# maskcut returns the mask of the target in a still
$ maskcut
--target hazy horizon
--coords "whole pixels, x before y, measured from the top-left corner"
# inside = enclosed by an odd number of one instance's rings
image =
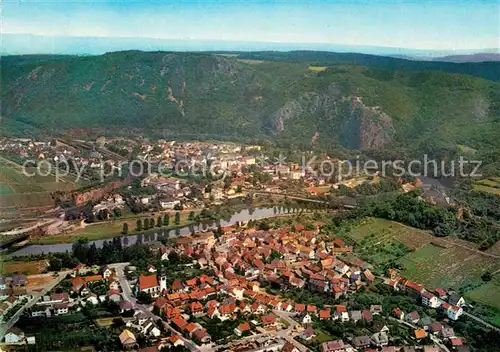
[[[225,0],[221,1],[141,1],[87,0],[57,2],[42,0],[24,2],[14,1],[3,3],[2,44],[2,53],[96,54],[109,51],[129,49],[150,50],[176,50],[182,48],[195,51],[218,50],[248,51],[253,50],[309,50],[346,51],[357,49],[362,53],[406,55],[441,53],[445,55],[453,53],[480,53],[498,49],[500,21],[497,1],[419,1],[342,1],[324,0],[308,2],[275,0],[266,2]]]

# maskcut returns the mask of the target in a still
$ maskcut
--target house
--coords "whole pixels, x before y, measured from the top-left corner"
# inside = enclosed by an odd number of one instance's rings
[[[250,330],[250,324],[247,322],[240,324],[234,329],[235,334],[239,336],[242,336],[245,332],[249,332]]]
[[[379,346],[377,347],[387,346],[389,341],[387,333],[385,331],[381,331],[372,335],[371,339],[374,345]]]
[[[290,342],[288,341],[282,346],[284,347],[280,350],[283,352],[299,352],[301,351]]]
[[[51,317],[52,314],[49,308],[50,307],[36,307],[36,306],[31,309],[31,316],[34,317]]]
[[[371,340],[369,336],[358,336],[360,337],[355,337],[352,342],[355,348],[358,349],[370,346],[371,344]]]
[[[153,297],[158,297],[160,293],[160,286],[159,286],[156,274],[152,274],[154,275],[141,275],[139,276],[139,280],[138,291],[147,293],[151,295]]]
[[[373,317],[371,311],[367,310],[365,310],[361,312],[363,319],[367,322],[369,322],[373,321]]]
[[[13,327],[8,330],[7,331],[4,337],[5,339],[5,343],[8,344],[16,344],[22,342],[24,339],[24,333],[20,329],[16,327]]]
[[[312,323],[312,319],[311,315],[307,314],[306,313],[302,319],[301,318],[301,323],[304,324],[310,324]]]
[[[425,329],[419,328],[414,331],[415,337],[417,339],[421,339],[426,337],[427,335],[427,331],[426,333]]]
[[[195,301],[191,303],[189,307],[191,312],[194,316],[198,316],[203,315],[203,306],[200,302],[196,301]]]
[[[121,301],[121,296],[120,292],[114,289],[112,289],[108,291],[107,295],[110,301],[117,303]]]
[[[422,304],[425,306],[432,308],[438,308],[440,305],[440,301],[435,295],[430,292],[426,291],[425,291],[421,293]]]
[[[404,312],[401,311],[400,308],[393,308],[392,313],[393,315],[396,319],[403,320],[405,316]]]
[[[120,341],[125,349],[130,349],[134,348],[136,344],[136,340],[135,336],[132,332],[127,329],[125,329],[119,336]]]
[[[173,335],[167,340],[175,347],[180,346],[184,346],[184,343],[182,339],[177,335]]]
[[[349,314],[350,316],[350,320],[354,322],[355,323],[360,320],[362,319],[361,311],[357,310],[355,311],[350,311]]]
[[[328,309],[324,309],[319,311],[319,319],[322,320],[330,319],[331,317],[330,310]]]
[[[434,292],[440,300],[441,299],[445,300],[448,296],[448,295],[447,291],[441,288],[436,288],[434,291]]]
[[[99,304],[99,300],[97,296],[97,295],[92,293],[92,294],[89,295],[85,300],[85,302],[89,302],[94,305],[98,305]]]
[[[404,284],[406,291],[407,294],[415,299],[420,298],[422,290],[423,290],[423,286],[415,282],[408,280],[404,283]]]
[[[370,306],[370,310],[372,314],[373,315],[377,315],[381,313],[382,313],[383,309],[381,305],[372,305]]]
[[[304,312],[305,310],[305,305],[303,304],[295,304],[295,305],[294,309],[295,313],[300,314]]]
[[[447,315],[449,319],[453,320],[457,320],[463,313],[463,309],[462,308],[457,306],[451,305],[445,302],[443,302],[440,308],[439,308],[441,312]]]
[[[426,316],[424,317],[423,317],[419,320],[418,325],[419,326],[423,328],[427,331],[430,330],[432,324],[432,320],[430,317]]]
[[[84,278],[77,276],[79,277],[72,278],[72,288],[73,292],[80,292],[85,286],[86,282]]]
[[[453,328],[449,327],[450,328],[444,328],[440,331],[442,338],[447,339],[448,339],[455,336],[455,334]]]
[[[199,328],[193,332],[193,339],[203,344],[206,344],[211,342],[211,339],[210,334],[209,336],[204,328]]]
[[[349,347],[344,344],[343,340],[336,340],[332,341],[324,342],[321,346],[321,351],[324,352],[342,352],[344,351]]]
[[[447,302],[451,305],[457,306],[460,307],[464,305],[465,303],[465,302],[464,298],[454,291],[450,292],[449,291],[448,300]]]
[[[111,275],[112,273],[113,275],[113,270],[107,266],[103,268],[102,275],[104,279],[108,279]]]
[[[443,328],[443,326],[442,324],[438,322],[433,322],[430,327],[430,331],[434,334],[437,334],[441,332]]]
[[[275,326],[277,322],[276,316],[273,314],[269,314],[262,316],[261,320],[262,326],[266,328],[269,327]]]
[[[54,311],[54,315],[58,316],[61,315],[68,314],[69,310],[68,305],[66,302],[62,302],[60,303],[56,303],[53,305]]]
[[[414,311],[409,313],[408,313],[405,318],[406,321],[410,323],[416,324],[420,319],[420,316],[418,312]]]
[[[300,334],[300,338],[305,339],[303,340],[309,341],[315,337],[316,336],[315,331],[315,330],[309,327],[309,328],[304,329]]]
[[[120,313],[123,313],[127,311],[128,310],[134,309],[134,305],[133,307],[132,302],[125,300],[121,301],[117,304],[120,306]]]

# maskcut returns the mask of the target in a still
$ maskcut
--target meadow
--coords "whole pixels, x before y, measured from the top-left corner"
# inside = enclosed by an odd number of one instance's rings
[[[469,242],[448,238],[439,238],[432,235],[430,233],[387,220],[367,218],[349,232],[348,236],[355,240],[358,245],[355,249],[359,246],[367,248],[373,248],[366,259],[375,258],[380,246],[388,247],[393,243],[401,243],[412,251],[399,257],[393,255],[391,259],[402,265],[402,275],[407,278],[423,284],[428,289],[439,287],[446,288],[453,287],[458,289],[471,282],[481,281],[481,276],[486,272],[494,272],[500,269],[500,260],[497,256],[477,250],[477,245]]]
[[[27,168],[26,172],[35,176],[29,176],[23,173],[21,166],[4,159],[0,159],[0,192],[1,208],[13,210],[12,211],[24,209],[24,210],[41,207],[52,207],[54,203],[50,193],[56,191],[68,191],[73,190],[85,185],[85,180],[77,183],[75,177],[70,175],[56,179],[55,174],[50,174],[43,176],[35,172],[37,168]]]

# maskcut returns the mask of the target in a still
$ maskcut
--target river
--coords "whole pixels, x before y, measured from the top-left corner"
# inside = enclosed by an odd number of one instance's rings
[[[228,218],[219,220],[211,220],[203,221],[198,225],[192,225],[169,230],[153,229],[135,235],[121,236],[123,245],[131,245],[137,243],[139,237],[143,243],[148,243],[157,242],[160,237],[167,236],[174,236],[190,234],[194,231],[205,231],[209,229],[214,228],[220,225],[221,227],[232,225],[238,222],[246,222],[250,220],[254,220],[271,217],[282,214],[288,213],[284,208],[282,212],[280,207],[274,208],[247,208],[237,212]],[[30,245],[10,254],[11,257],[63,252],[72,250],[72,243],[60,243],[62,244]],[[101,247],[105,241],[109,241],[112,239],[99,239],[88,243],[95,243],[97,247]],[[299,209],[291,209],[296,212]]]

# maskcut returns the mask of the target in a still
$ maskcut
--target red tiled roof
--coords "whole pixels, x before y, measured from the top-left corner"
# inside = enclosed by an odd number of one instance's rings
[[[322,319],[326,319],[330,318],[331,314],[330,316],[330,310],[328,309],[324,309],[319,311],[319,318]]]
[[[276,321],[276,316],[275,318],[274,314],[267,314],[262,317],[261,321],[263,325],[270,325],[275,323]]]
[[[100,275],[90,275],[92,276],[88,276],[84,277],[85,281],[86,282],[99,281],[103,280],[103,277]]]
[[[302,312],[305,310],[305,304],[296,304],[295,307],[295,311]]]
[[[139,280],[139,286],[140,290],[144,290],[150,288],[157,287],[159,286],[158,283],[156,274],[152,274],[154,275],[140,275]]]
[[[247,322],[244,323],[240,324],[239,323],[238,327],[237,327],[240,332],[244,332],[250,330],[250,324]]]

